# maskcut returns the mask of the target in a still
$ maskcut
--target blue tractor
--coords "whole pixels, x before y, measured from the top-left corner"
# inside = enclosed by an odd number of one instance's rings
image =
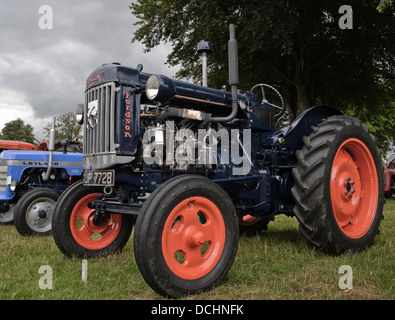
[[[314,106],[301,114],[290,124],[278,130],[277,125],[285,116],[284,106],[275,106],[260,95],[271,86],[259,84],[249,91],[238,90],[238,65],[235,29],[231,24],[229,46],[229,92],[171,79],[161,75],[143,73],[141,64],[136,69],[114,64],[104,65],[93,72],[86,81],[85,104],[76,107],[76,118],[84,127],[84,178],[70,186],[59,198],[53,218],[53,236],[58,247],[65,255],[83,258],[100,256],[121,250],[128,240],[135,222],[133,245],[136,262],[146,282],[159,294],[176,298],[210,289],[219,284],[230,270],[237,252],[240,225],[247,229],[262,230],[275,215],[284,214],[298,218],[300,231],[310,246],[332,255],[362,250],[372,245],[383,216],[383,166],[374,138],[358,119],[345,116],[336,108],[325,105]],[[201,45],[199,50],[210,50],[210,46]]]
[[[67,151],[68,145],[68,140],[63,142],[63,151],[54,151],[54,128],[51,128],[51,134],[49,151],[11,150],[4,150],[0,156],[0,223],[5,224],[14,223],[19,233],[25,236],[32,235],[46,235],[50,233],[52,228],[52,217],[55,207],[56,202],[60,194],[66,190],[71,184],[81,179],[83,170],[82,165],[82,150],[77,144],[71,147],[74,152],[76,147],[78,152],[71,153]]]

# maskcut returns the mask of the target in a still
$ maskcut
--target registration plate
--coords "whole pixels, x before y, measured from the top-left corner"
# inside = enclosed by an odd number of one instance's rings
[[[114,175],[114,170],[103,170],[99,171],[85,171],[84,174],[84,185],[97,186],[114,186],[114,179],[115,173]]]

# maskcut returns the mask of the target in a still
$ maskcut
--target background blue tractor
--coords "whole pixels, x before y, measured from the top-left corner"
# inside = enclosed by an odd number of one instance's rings
[[[68,141],[63,141],[62,151],[55,151],[54,138],[55,133],[53,124],[50,134],[49,151],[9,150],[4,150],[0,156],[0,224],[14,223],[19,233],[23,235],[45,235],[51,232],[52,224],[51,222],[56,202],[60,194],[66,190],[68,186],[82,177],[82,151],[81,146],[76,145],[70,146],[69,150],[81,152],[68,152]]]

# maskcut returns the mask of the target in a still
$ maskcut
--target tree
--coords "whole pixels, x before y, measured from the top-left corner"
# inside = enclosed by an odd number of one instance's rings
[[[1,139],[3,140],[7,140],[18,141],[23,142],[34,143],[35,138],[33,133],[34,129],[31,125],[23,123],[25,122],[19,118],[15,119],[17,120],[13,120],[5,124],[1,132]]]
[[[355,117],[359,119],[368,126],[369,130],[375,137],[377,146],[381,151],[384,158],[386,153],[389,149],[391,143],[395,145],[395,102],[392,102],[381,109],[380,112],[374,113],[369,112],[365,107],[354,106],[350,106],[345,110],[345,114],[351,116]]]
[[[201,72],[196,45],[202,39],[213,42],[213,51],[209,58],[209,86],[220,87],[227,82],[227,55],[228,25],[235,22],[239,50],[240,87],[247,90],[257,83],[264,82],[272,84],[283,93],[287,109],[292,120],[299,114],[314,104],[327,103],[344,110],[348,105],[365,107],[370,112],[390,102],[394,94],[395,61],[393,17],[389,9],[380,13],[376,8],[380,1],[362,0],[351,0],[347,2],[352,8],[352,29],[343,29],[339,27],[339,20],[343,15],[338,11],[345,1],[302,0],[298,1],[282,0],[275,1],[263,0],[156,0],[139,0],[131,5],[132,12],[138,19],[136,24],[139,28],[135,33],[132,41],[142,41],[147,51],[164,41],[172,43],[173,49],[166,62],[172,66],[182,64],[176,77],[199,80]]]
[[[388,8],[389,8],[393,5],[394,1],[392,0],[381,0],[377,8],[380,12],[382,12]]]
[[[77,141],[82,140],[81,126],[77,124],[74,120],[72,111],[56,117],[56,122],[55,126],[56,132],[56,140],[58,141],[66,139],[70,141]],[[44,128],[44,134],[49,140],[49,133],[52,125],[50,121]]]

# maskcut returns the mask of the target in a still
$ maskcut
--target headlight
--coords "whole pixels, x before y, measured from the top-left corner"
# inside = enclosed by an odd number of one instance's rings
[[[78,104],[75,109],[74,114],[74,119],[78,124],[82,125],[83,123],[84,109],[84,105],[80,104]]]
[[[173,97],[176,93],[176,89],[172,80],[164,76],[152,75],[147,79],[146,85],[146,95],[149,100],[165,101]]]
[[[16,188],[18,184],[18,181],[14,180],[13,180],[10,185],[10,190],[13,192],[15,192]]]
[[[159,81],[158,77],[153,75],[154,76],[150,76],[146,84],[146,95],[149,100],[153,100],[157,97],[159,90]]]

